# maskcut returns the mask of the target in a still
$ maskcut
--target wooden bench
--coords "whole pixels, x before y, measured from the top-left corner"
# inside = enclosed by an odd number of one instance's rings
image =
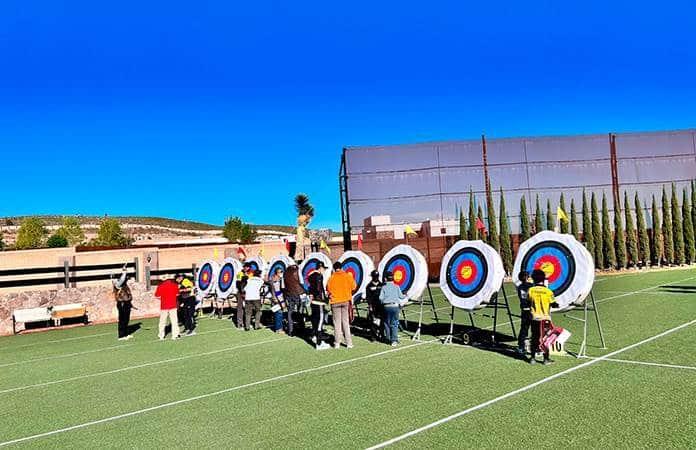
[[[30,323],[43,322],[50,323],[52,316],[50,309],[47,307],[39,307],[37,308],[31,308],[14,310],[12,315],[13,323],[13,333],[16,334],[16,323]]]
[[[62,319],[71,318],[83,318],[85,323],[87,323],[87,313],[86,306],[80,303],[74,303],[70,304],[53,306],[51,309],[51,317],[53,321],[55,326],[60,326]]]

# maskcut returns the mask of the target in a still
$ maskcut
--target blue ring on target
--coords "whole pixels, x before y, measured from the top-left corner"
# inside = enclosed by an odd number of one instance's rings
[[[575,260],[569,249],[564,245],[558,242],[552,241],[545,241],[537,244],[530,249],[525,256],[522,262],[521,267],[529,273],[536,269],[541,269],[547,274],[548,284],[548,288],[552,290],[555,296],[559,296],[567,290],[575,278],[576,266]]]
[[[209,288],[212,282],[213,276],[213,271],[212,267],[210,263],[205,263],[201,268],[198,273],[198,285],[200,290],[205,291]]]
[[[488,264],[484,256],[478,249],[470,247],[463,247],[450,258],[446,271],[446,281],[449,288],[457,297],[468,298],[477,294],[485,285],[488,274]]]
[[[309,288],[308,282],[308,278],[309,274],[317,268],[318,264],[323,261],[316,258],[310,258],[305,264],[302,271],[302,283],[306,290]]]
[[[218,281],[218,286],[221,291],[225,292],[231,288],[235,280],[235,274],[234,267],[230,262],[224,264],[220,271]]]
[[[269,279],[275,273],[277,269],[281,269],[281,270],[283,274],[285,273],[287,269],[287,265],[282,260],[278,260],[271,265],[268,272],[269,275]]]
[[[342,270],[350,273],[354,274],[355,283],[359,287],[361,286],[364,278],[364,273],[363,266],[357,258],[353,257],[350,257],[345,259],[342,263]]]
[[[408,257],[404,255],[395,255],[384,265],[384,271],[390,271],[394,276],[394,281],[400,288],[403,293],[407,293],[412,286],[415,280],[415,267],[413,261]],[[402,274],[398,276],[397,271]]]

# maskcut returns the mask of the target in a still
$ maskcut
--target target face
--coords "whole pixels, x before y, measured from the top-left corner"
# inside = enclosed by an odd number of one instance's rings
[[[542,270],[546,275],[548,282],[548,287],[553,291],[555,296],[563,294],[568,288],[575,277],[576,265],[574,257],[568,248],[560,242],[550,241],[539,243],[532,247],[523,259],[522,266],[527,272],[531,274],[533,270]]]
[[[471,310],[482,307],[484,303],[490,302],[492,296],[498,292],[502,284],[505,273],[500,255],[490,246],[480,240],[474,241],[461,240],[455,243],[447,252],[443,258],[440,275],[440,286],[443,293],[453,306],[467,310]]]
[[[352,276],[355,281],[357,286],[361,286],[364,278],[364,271],[360,261],[352,257],[342,261],[342,270],[348,273]]]
[[[255,257],[248,258],[245,262],[250,265],[251,270],[254,271],[259,270],[263,273],[266,269],[266,263],[261,256],[253,256]]]
[[[272,276],[276,271],[279,268],[284,274],[288,267],[296,264],[293,259],[285,255],[280,255],[275,257],[269,262],[268,267],[268,277]]]
[[[198,276],[198,284],[200,289],[205,291],[209,289],[212,283],[213,277],[213,271],[212,267],[210,263],[205,263],[199,271]]]
[[[218,273],[217,280],[217,293],[220,298],[226,298],[230,295],[236,292],[236,278],[241,269],[241,263],[237,260],[233,258],[226,258],[222,263],[222,265]]]
[[[319,262],[322,262],[326,268],[323,276],[325,288],[332,271],[332,261],[324,254],[315,252],[309,254],[300,267],[300,272],[301,280],[306,290],[309,287],[308,282],[308,278],[312,271],[316,270]]]
[[[358,302],[364,295],[365,290],[370,280],[370,273],[375,269],[374,264],[370,256],[361,251],[346,251],[338,260],[342,266],[342,270],[352,275],[357,285],[357,289],[354,298]]]
[[[412,299],[419,298],[427,285],[428,273],[427,264],[423,255],[412,247],[407,245],[399,245],[388,252],[383,258],[379,265],[380,276],[383,277],[387,271],[392,273],[394,277],[394,282],[406,296]]]

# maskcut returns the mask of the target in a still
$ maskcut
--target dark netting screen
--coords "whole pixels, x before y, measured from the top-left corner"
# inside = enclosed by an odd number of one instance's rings
[[[359,232],[367,216],[390,215],[393,224],[455,219],[460,208],[468,209],[468,193],[473,190],[476,202],[485,210],[485,184],[482,140],[387,146],[353,147],[345,149],[346,200],[351,229]],[[545,213],[547,199],[551,200],[554,213],[562,192],[566,197],[566,213],[570,214],[570,200],[575,200],[577,212],[581,211],[583,187],[590,194],[595,192],[599,204],[602,194],[606,194],[609,206],[613,210],[612,164],[610,136],[600,135],[498,139],[486,139],[488,172],[497,208],[499,200],[499,189],[503,190],[513,233],[519,231],[519,199],[525,195],[529,213],[533,214],[537,194]],[[696,130],[684,131],[615,134],[617,179],[620,195],[627,191],[632,201],[635,191],[648,207],[653,194],[659,199],[663,185],[667,187],[674,181],[679,191],[696,177]]]

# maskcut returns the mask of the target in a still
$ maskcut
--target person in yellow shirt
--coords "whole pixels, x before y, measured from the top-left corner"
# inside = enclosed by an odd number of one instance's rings
[[[336,262],[333,266],[334,271],[328,280],[327,290],[329,294],[333,317],[335,333],[335,340],[334,347],[339,348],[343,339],[348,349],[353,348],[349,317],[352,297],[357,287],[356,283],[352,275],[342,270],[342,263]]]
[[[534,286],[529,289],[528,294],[532,317],[532,329],[531,348],[532,354],[530,360],[530,364],[536,364],[536,354],[539,352],[543,353],[543,364],[546,365],[552,362],[549,357],[549,349],[542,346],[542,340],[548,330],[552,328],[550,308],[559,306],[555,301],[553,292],[545,286],[546,274],[541,270],[537,269],[532,272],[532,278]]]

